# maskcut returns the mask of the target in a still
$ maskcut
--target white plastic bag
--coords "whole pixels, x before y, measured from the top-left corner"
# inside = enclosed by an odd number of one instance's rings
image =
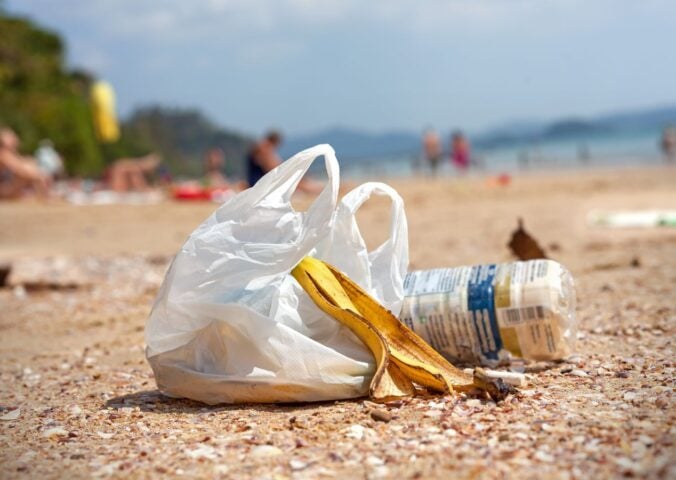
[[[158,389],[169,395],[194,399],[210,404],[222,403],[315,401],[358,397],[366,394],[374,369],[373,356],[353,333],[319,310],[289,273],[304,256],[311,255],[334,264],[397,315],[403,298],[403,281],[408,265],[407,226],[401,197],[385,184],[367,183],[347,194],[336,208],[339,180],[338,166],[333,149],[327,145],[319,145],[298,154],[267,174],[253,187],[237,195],[219,208],[193,232],[175,258],[166,276],[146,326],[147,357],[154,371]],[[390,238],[372,252],[368,252],[355,219],[356,210],[374,193],[391,197],[392,215]],[[306,212],[295,212],[290,203],[290,198],[298,183],[317,156],[324,156],[328,177],[327,186]]]

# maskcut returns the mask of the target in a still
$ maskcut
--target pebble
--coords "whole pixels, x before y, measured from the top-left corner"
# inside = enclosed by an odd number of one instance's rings
[[[554,461],[554,457],[552,455],[540,450],[539,450],[534,454],[534,458],[540,461],[549,463]]]
[[[392,415],[388,412],[384,410],[378,409],[373,409],[375,410],[371,410],[370,415],[375,421],[385,422],[386,423],[391,421],[392,419]]]
[[[61,427],[54,427],[46,430],[42,433],[43,436],[48,438],[56,436],[68,436],[69,432],[63,428]]]
[[[346,435],[349,438],[356,439],[354,440],[359,440],[363,439],[365,432],[365,428],[361,425],[356,424],[349,427],[348,427]]]
[[[21,411],[19,407],[15,409],[10,411],[0,416],[0,420],[3,421],[10,421],[17,420],[20,416]]]
[[[216,459],[218,456],[217,452],[215,448],[209,445],[202,444],[192,450],[188,450],[185,452],[187,456],[193,459]]]
[[[260,445],[253,448],[250,452],[252,456],[256,458],[276,456],[284,453],[280,449],[274,446],[270,445]]]
[[[299,460],[293,459],[289,461],[289,465],[291,469],[296,471],[305,469],[308,465],[307,463]]]
[[[366,459],[366,463],[371,466],[381,466],[385,464],[384,460],[378,457],[374,456],[368,456]]]
[[[434,418],[438,418],[442,416],[443,414],[443,412],[439,410],[428,410],[424,415],[425,417]]]
[[[588,373],[583,370],[579,369],[573,369],[570,373],[571,375],[579,377],[587,377],[589,376]]]

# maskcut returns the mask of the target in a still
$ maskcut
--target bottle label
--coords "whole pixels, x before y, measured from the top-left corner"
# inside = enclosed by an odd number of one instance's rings
[[[507,264],[437,269],[409,273],[404,281],[405,297],[400,319],[447,358],[492,363],[506,356],[507,352],[520,357],[539,359],[556,359],[570,353],[570,336],[574,297],[571,305],[560,304],[560,299],[566,296],[562,290],[562,275],[568,272],[559,264],[548,259]]]

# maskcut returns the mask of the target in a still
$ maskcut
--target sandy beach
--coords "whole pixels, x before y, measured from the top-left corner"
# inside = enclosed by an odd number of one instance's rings
[[[0,293],[0,478],[180,477],[269,478],[614,478],[618,477],[673,478],[676,474],[676,410],[674,406],[674,338],[676,323],[676,228],[611,229],[587,225],[587,215],[591,210],[676,209],[676,169],[658,167],[517,175],[508,187],[493,186],[486,178],[398,179],[391,183],[405,199],[409,228],[411,269],[514,261],[506,245],[519,217],[550,256],[572,270],[578,294],[578,353],[563,362],[526,364],[527,385],[503,402],[464,396],[418,399],[382,406],[364,399],[299,405],[247,405],[210,407],[191,401],[171,399],[160,394],[144,356],[143,327],[166,267],[186,237],[216,206],[210,203],[131,206],[80,206],[32,201],[0,203],[0,261],[13,265],[8,284]],[[364,205],[359,215],[365,236],[373,247],[386,237],[390,206],[376,199]],[[300,198],[299,209],[308,205],[309,198]]]

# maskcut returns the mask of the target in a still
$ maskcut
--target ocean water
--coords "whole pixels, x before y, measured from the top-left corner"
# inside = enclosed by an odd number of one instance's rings
[[[660,150],[661,130],[649,130],[637,132],[616,133],[611,135],[599,135],[576,139],[554,140],[492,148],[471,148],[474,165],[471,170],[477,173],[490,173],[587,168],[640,165],[658,165],[664,161]],[[374,179],[386,177],[403,177],[430,172],[420,159],[420,151],[386,157],[372,157],[341,161],[341,174],[346,177],[361,179]],[[437,174],[449,176],[458,174],[451,164],[448,155],[445,155]]]

